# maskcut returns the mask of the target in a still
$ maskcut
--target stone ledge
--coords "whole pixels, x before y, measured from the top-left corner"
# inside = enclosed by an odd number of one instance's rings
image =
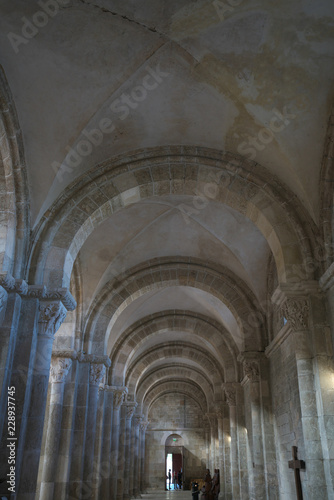
[[[54,288],[48,288],[43,285],[30,285],[24,280],[20,279],[16,279],[9,274],[0,273],[0,285],[9,293],[18,293],[21,297],[28,298],[34,298],[45,301],[53,301],[60,300],[68,311],[73,311],[77,305],[74,298],[67,288],[63,287]]]
[[[265,351],[266,358],[270,358],[289,336],[292,332],[291,326],[287,323],[288,324],[284,325],[278,333],[273,340],[267,347]]]
[[[323,291],[327,291],[334,286],[334,262],[333,262],[326,271],[320,279],[319,281],[320,287],[321,287]]]

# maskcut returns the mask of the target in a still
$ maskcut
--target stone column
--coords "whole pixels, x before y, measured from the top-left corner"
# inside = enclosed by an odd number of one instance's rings
[[[31,379],[31,389],[29,410],[27,414],[25,439],[19,443],[19,448],[22,460],[18,465],[20,474],[20,480],[18,490],[19,495],[22,500],[34,499],[35,495],[42,438],[44,418],[48,387],[49,374],[54,336],[59,327],[65,319],[67,310],[61,301],[41,301],[39,308],[38,331],[36,348],[36,352]]]
[[[124,456],[125,460],[124,464],[123,493],[123,500],[130,500],[130,493],[131,475],[133,475],[133,471],[130,471],[131,453],[133,454],[132,443],[132,418],[134,414],[137,404],[136,402],[125,402],[124,404],[126,408],[125,431],[125,447]],[[132,481],[133,483],[133,476]]]
[[[71,448],[69,481],[68,482],[68,492],[69,498],[80,498],[82,486],[83,476],[84,457],[88,401],[89,385],[89,374],[90,368],[89,363],[84,362],[84,356],[81,352],[78,357],[78,361],[75,391],[75,399],[73,402],[73,419],[72,423],[73,427]]]
[[[261,398],[260,387],[260,373],[259,360],[260,354],[252,353],[244,353],[238,358],[242,363],[245,377],[244,384],[248,386],[250,400],[251,430],[251,437],[252,441],[251,446],[253,470],[252,471],[251,493],[252,497],[261,500],[266,500],[268,492],[267,491],[265,476],[265,465],[263,443]]]
[[[8,387],[10,386],[10,381],[17,335],[17,331],[21,305],[21,298],[17,293],[7,294],[6,290],[0,285],[0,408],[5,408],[7,405]],[[0,411],[0,436],[2,436],[3,428],[6,416],[6,411]]]
[[[240,493],[239,465],[238,449],[237,420],[237,409],[236,384],[230,383],[224,383],[223,386],[225,392],[227,403],[229,407],[230,427],[230,436],[231,440],[230,444],[231,460],[231,468],[232,490],[232,498],[237,499],[241,498]]]
[[[122,402],[123,404],[125,394],[127,394],[127,387],[111,387],[114,391],[113,408],[113,421],[111,443],[111,456],[110,479],[110,499],[116,500],[117,496],[118,482],[118,475],[119,453],[120,443],[121,421],[120,416],[121,408]]]
[[[101,483],[99,491],[99,497],[108,499],[110,491],[111,453],[111,441],[113,424],[113,420],[114,394],[115,390],[112,386],[104,385],[104,422],[102,440],[101,461],[103,465],[103,474],[101,478]]]
[[[308,500],[313,500],[321,498],[330,498],[334,496],[333,487],[333,447],[332,430],[334,422],[332,399],[332,381],[328,382],[333,372],[332,347],[330,339],[328,324],[326,330],[326,313],[322,296],[317,284],[313,282],[294,285],[282,285],[274,292],[273,301],[279,304],[290,327],[294,339],[301,411],[301,416],[304,441],[307,481],[304,482],[304,486],[307,490]]]
[[[86,432],[83,475],[83,496],[89,499],[93,497],[94,484],[93,480],[97,471],[97,464],[94,463],[94,449],[96,430],[96,418],[97,412],[98,392],[100,383],[104,380],[105,374],[105,364],[92,362],[90,366],[89,387],[87,420],[86,425]]]
[[[59,446],[57,460],[57,469],[54,490],[54,500],[62,498],[70,498],[68,493],[71,464],[74,437],[76,430],[75,424],[76,412],[76,405],[78,388],[78,384],[80,373],[80,364],[77,358],[77,352],[73,350],[71,351],[53,351],[52,357],[64,357],[72,359],[71,368],[64,384],[63,409],[60,429]]]
[[[205,436],[206,456],[206,468],[211,469],[211,461],[210,446],[211,436],[210,425],[209,421],[206,416],[207,415],[204,415],[203,420],[205,432]]]
[[[45,445],[45,453],[42,458],[43,464],[39,500],[49,500],[54,498],[54,486],[56,474],[61,424],[63,405],[64,383],[73,360],[66,358],[52,358],[51,364],[50,377],[51,387],[49,417],[47,425]]]
[[[231,446],[230,423],[230,415],[229,408],[228,404],[222,404],[223,422],[223,458],[224,462],[223,467],[223,477],[221,481],[224,480],[224,500],[232,500],[232,487],[231,464]]]
[[[145,456],[146,451],[145,438],[146,434],[146,430],[150,422],[146,421],[142,421],[140,425],[140,493],[146,493],[147,486],[146,477]]]
[[[139,468],[140,464],[140,458],[139,454],[140,450],[140,426],[143,417],[140,415],[135,415],[133,418],[133,426],[134,434],[133,432],[134,437],[133,452],[133,478],[132,491],[130,488],[130,495],[137,499],[139,494],[140,486],[139,480],[140,476]]]
[[[225,491],[224,484],[225,486],[224,477],[224,473],[223,469],[224,465],[223,446],[224,437],[223,436],[224,432],[223,431],[223,411],[219,406],[216,411],[217,422],[218,428],[218,453],[217,468],[219,469],[220,477],[220,490],[221,494],[225,496]]]
[[[207,417],[209,421],[210,425],[210,451],[211,449],[210,466],[211,464],[210,471],[213,476],[214,470],[216,467],[216,438],[215,440],[216,432],[215,433],[216,425],[216,414],[214,413],[207,413]]]

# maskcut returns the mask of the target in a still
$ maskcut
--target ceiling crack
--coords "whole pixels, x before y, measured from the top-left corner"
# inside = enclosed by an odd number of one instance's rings
[[[95,8],[96,8],[105,13],[111,14],[113,16],[119,17],[127,21],[143,28],[161,36],[165,37],[169,40],[171,41],[171,39],[164,33],[160,32],[154,27],[146,26],[146,25],[128,17],[125,15],[120,14],[116,12],[110,11],[110,10],[106,8],[86,0],[78,0],[82,3],[86,5],[90,5]]]

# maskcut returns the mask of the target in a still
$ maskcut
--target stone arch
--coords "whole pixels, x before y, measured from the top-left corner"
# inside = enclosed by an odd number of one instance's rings
[[[182,394],[187,396],[194,400],[200,407],[204,415],[209,409],[209,407],[206,396],[199,387],[188,382],[180,381],[172,381],[161,384],[159,384],[151,389],[148,393],[143,403],[143,413],[147,420],[149,410],[156,400],[162,396],[169,393],[176,394]]]
[[[164,432],[163,433],[160,442],[160,443],[162,446],[166,446],[166,442],[168,438],[174,435],[181,437],[184,446],[189,446],[189,440],[188,436],[181,431],[180,432],[179,430],[180,434],[175,434],[170,432],[172,431],[168,430]]]
[[[220,324],[214,320],[206,316],[188,311],[162,311],[140,320],[125,331],[117,341],[111,354],[112,369],[112,385],[121,385],[126,367],[131,360],[131,354],[135,346],[137,348],[152,336],[169,331],[180,331],[189,332],[212,345],[221,356],[223,361],[227,381],[235,381],[238,377],[238,369],[237,360],[238,352],[233,342],[225,328]]]
[[[318,241],[315,257],[315,263],[321,268],[322,272],[332,263],[334,254],[334,217],[333,213],[334,203],[334,105],[330,114],[324,148],[320,182],[320,216],[322,237],[324,248],[322,246],[322,242]]]
[[[162,346],[156,346],[148,350],[132,362],[128,368],[125,379],[125,386],[127,386],[130,394],[135,394],[141,379],[145,374],[149,366],[158,360],[171,359],[178,357],[190,360],[200,366],[201,368],[213,382],[214,392],[220,394],[221,392],[221,385],[225,379],[224,368],[213,355],[206,351],[203,351],[198,345],[187,342],[167,342]]]
[[[242,335],[241,342],[244,350],[249,346],[262,350],[265,343],[265,319],[256,298],[253,293],[245,283],[224,267],[198,259],[164,258],[158,258],[146,262],[142,265],[130,270],[123,275],[107,283],[92,305],[85,329],[88,334],[85,339],[84,347],[88,351],[105,352],[107,339],[110,333],[112,326],[118,315],[131,301],[150,290],[175,285],[189,286],[203,290],[215,296],[230,309],[238,324]]]
[[[129,205],[144,199],[170,194],[190,196],[190,204],[197,192],[205,193],[210,183],[216,186],[214,199],[236,210],[250,219],[264,235],[274,255],[280,282],[294,280],[295,265],[302,265],[306,258],[312,257],[311,236],[317,229],[310,216],[289,188],[262,167],[239,156],[206,148],[174,146],[155,148],[108,160],[82,176],[70,185],[65,192],[49,209],[47,218],[42,218],[34,233],[34,246],[32,250],[30,262],[30,278],[32,282],[48,283],[51,275],[58,286],[67,286],[76,256],[87,238],[97,226],[115,212]],[[57,273],[60,261],[63,270]],[[58,264],[56,269],[54,263],[56,257]],[[308,278],[312,278],[313,274],[310,270]]]
[[[9,273],[17,278],[24,278],[26,263],[28,252],[30,224],[29,197],[26,168],[24,158],[24,150],[21,132],[14,101],[3,69],[0,65],[0,208],[1,227],[0,242],[0,273]]]
[[[139,384],[135,395],[135,399],[141,408],[146,395],[150,390],[154,386],[158,383],[162,383],[173,380],[187,380],[194,383],[200,387],[207,396],[209,402],[214,402],[214,388],[212,382],[200,370],[184,365],[178,364],[176,365],[166,365],[155,370],[150,371]]]
[[[180,434],[172,433],[166,438],[165,442],[165,446],[172,446],[174,445],[173,440],[173,438],[177,438],[181,440],[180,441],[178,444],[178,446],[184,446],[184,439]]]

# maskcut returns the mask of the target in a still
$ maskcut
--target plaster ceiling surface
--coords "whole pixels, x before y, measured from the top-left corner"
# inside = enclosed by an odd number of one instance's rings
[[[109,281],[131,268],[153,258],[174,256],[199,258],[205,262],[212,262],[230,269],[250,286],[260,300],[264,298],[266,289],[266,264],[271,253],[267,242],[258,229],[245,217],[234,210],[216,202],[211,202],[191,217],[186,216],[179,207],[191,203],[186,197],[176,196],[167,196],[162,198],[136,203],[114,214],[99,226],[86,241],[79,254],[83,278],[84,307],[88,308],[94,295]]]
[[[108,338],[108,346],[107,353],[111,352],[113,345],[122,333],[129,327],[137,321],[148,316],[162,311],[179,310],[182,304],[182,309],[196,313],[205,315],[215,320],[228,330],[238,344],[241,338],[239,327],[235,317],[226,305],[216,297],[202,290],[183,286],[171,286],[171,287],[149,292],[136,299],[119,314],[117,314],[109,326],[110,334]]]
[[[304,0],[279,2],[259,0],[242,1],[223,16],[211,1],[199,0],[169,1],[61,0],[57,13],[47,16],[46,24],[27,34],[26,22],[31,22],[42,7],[33,0],[2,0],[0,8],[0,58],[13,93],[22,129],[31,191],[33,221],[41,216],[66,185],[92,166],[116,155],[139,148],[169,144],[192,144],[224,149],[255,159],[286,183],[298,196],[315,220],[318,213],[318,178],[329,108],[333,95],[333,31],[334,3],[330,0],[315,2]],[[82,157],[77,167],[63,170],[64,175],[56,177],[55,161],[66,166],[68,148],[73,148],[106,117],[113,119],[115,131],[104,134],[102,143],[93,148],[90,155]],[[131,93],[149,73],[147,68],[164,73],[157,88],[147,91],[147,96],[130,109],[122,121],[120,112],[110,111],[110,106],[125,93]],[[262,128],[269,127],[278,112],[285,116],[279,131],[263,135]],[[25,37],[19,44],[9,37],[10,33]]]

